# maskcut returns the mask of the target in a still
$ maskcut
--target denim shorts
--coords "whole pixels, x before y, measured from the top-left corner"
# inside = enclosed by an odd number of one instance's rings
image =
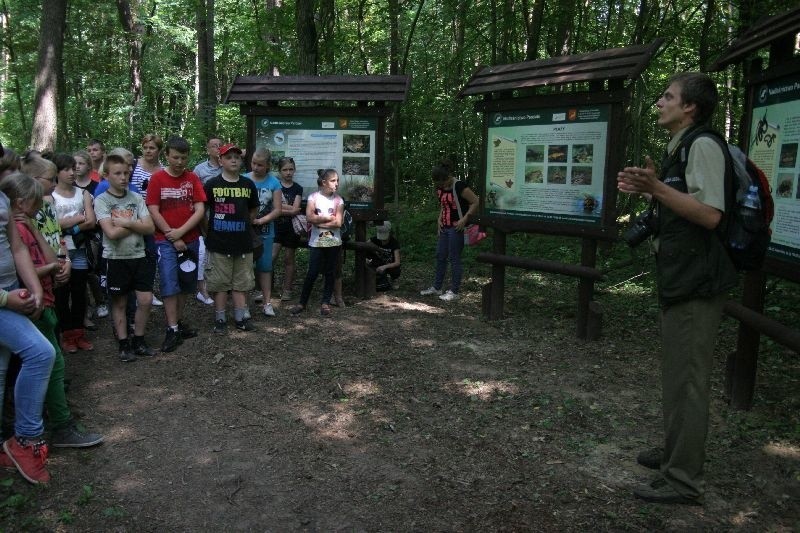
[[[264,250],[259,259],[255,261],[255,270],[260,273],[267,273],[273,271],[272,253],[274,234],[270,232],[270,234],[261,236],[264,248]]]
[[[194,294],[197,290],[197,281],[196,277],[190,282],[187,281],[181,282],[178,275],[178,261],[177,263],[178,252],[171,242],[165,240],[163,241],[157,241],[160,294],[162,298],[167,297],[174,296],[180,293],[187,294]],[[196,240],[187,244],[187,248],[193,252],[196,258],[199,251],[199,242]]]

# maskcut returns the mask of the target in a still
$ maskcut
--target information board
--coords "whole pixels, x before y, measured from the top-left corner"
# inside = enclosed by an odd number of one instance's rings
[[[770,256],[796,263],[800,262],[800,161],[798,157],[798,147],[800,143],[800,74],[765,82],[754,87],[753,107],[748,147],[748,157],[758,165],[770,179],[775,207],[775,214],[772,224],[772,240],[769,251]]]
[[[493,216],[576,224],[600,225],[604,198],[604,185],[610,105],[593,105],[589,106],[569,106],[523,111],[495,111],[488,113],[485,214]]]
[[[317,169],[335,168],[340,174],[339,193],[351,208],[368,208],[373,206],[373,199],[376,165],[376,134],[378,119],[371,117],[312,117],[256,116],[255,141],[257,148],[264,147],[270,150],[274,160],[284,156],[293,158],[296,166],[295,181],[304,188],[304,198],[317,189]]]

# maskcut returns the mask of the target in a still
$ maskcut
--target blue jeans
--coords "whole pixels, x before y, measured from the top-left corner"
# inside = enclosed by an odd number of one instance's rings
[[[442,290],[448,261],[449,260],[451,268],[451,290],[455,293],[459,292],[463,274],[463,269],[461,259],[461,255],[464,245],[464,234],[452,227],[441,230],[438,237],[436,253],[436,268],[434,284],[435,289]]]
[[[322,269],[324,280],[322,302],[324,304],[330,304],[333,290],[336,268],[341,250],[341,246],[334,247],[309,247],[309,258],[308,271],[303,286],[299,302],[304,307],[306,306],[315,282]]]
[[[2,404],[6,374],[11,353],[17,353],[21,359],[22,364],[15,386],[15,435],[22,437],[39,437],[44,431],[42,416],[45,397],[55,357],[55,350],[48,340],[27,317],[6,308],[0,308],[0,374],[0,406]]]
[[[158,270],[160,285],[160,293],[162,298],[173,296],[180,294],[194,294],[197,290],[197,275],[194,276],[193,282],[181,281],[178,275],[178,252],[172,242],[164,240],[165,241],[157,241],[158,261]],[[194,241],[186,244],[188,248],[194,255],[195,260],[199,263],[199,240]],[[198,264],[198,269],[204,267]]]

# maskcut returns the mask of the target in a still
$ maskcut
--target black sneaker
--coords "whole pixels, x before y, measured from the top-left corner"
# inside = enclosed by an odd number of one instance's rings
[[[50,445],[57,448],[77,448],[90,447],[102,443],[104,439],[102,435],[95,433],[88,432],[79,427],[73,420],[66,427],[52,431],[49,441]]]
[[[194,329],[190,328],[183,323],[183,321],[178,321],[178,328],[180,337],[182,340],[187,339],[193,338],[198,336],[198,331]]]
[[[161,352],[171,352],[177,349],[177,347],[181,344],[182,340],[179,331],[176,331],[169,327],[166,328],[165,338],[161,348]]]
[[[244,319],[243,320],[235,322],[235,326],[237,330],[244,331],[253,331],[254,327],[252,326],[248,320]]]
[[[128,338],[119,341],[119,357],[122,362],[129,362],[136,361],[137,358],[131,347],[130,341]]]
[[[216,320],[213,329],[213,333],[217,334],[218,335],[223,335],[227,333],[227,325],[225,320]]]
[[[150,357],[155,356],[158,352],[147,344],[144,337],[139,337],[133,336],[133,352],[138,356],[145,356]]]

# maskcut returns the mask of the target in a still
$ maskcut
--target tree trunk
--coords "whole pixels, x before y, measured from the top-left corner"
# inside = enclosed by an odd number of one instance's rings
[[[263,38],[268,47],[274,45],[278,45],[280,41],[277,35],[273,33],[278,23],[278,19],[276,11],[277,9],[282,7],[282,0],[265,0],[265,10],[267,15],[266,19],[267,23],[263,32]],[[263,72],[265,74],[275,76],[280,75],[280,71],[275,63],[271,63]]]
[[[317,31],[314,19],[314,0],[297,0],[295,8],[295,19],[296,31],[298,42],[298,74],[303,75],[316,75],[318,71],[318,52]]]
[[[197,0],[197,33],[198,47],[197,68],[198,84],[197,99],[199,127],[206,139],[217,130],[216,114],[217,100],[215,77],[214,44],[214,27],[215,7],[214,0]]]
[[[62,68],[64,36],[67,0],[50,0],[43,5],[41,22],[37,70],[35,81],[34,114],[31,135],[31,147],[41,151],[55,149],[59,129],[57,104],[59,97],[60,80],[63,76]]]
[[[545,0],[535,0],[529,16],[528,0],[523,0],[523,9],[526,20],[526,43],[525,60],[536,60],[539,56],[539,50],[542,24],[545,5]]]
[[[132,138],[134,134],[134,125],[136,118],[136,110],[142,98],[142,74],[141,69],[143,46],[142,36],[144,32],[144,27],[136,18],[128,0],[117,0],[117,4],[120,21],[128,41],[129,55],[129,75],[131,99],[131,107],[128,118],[129,133]],[[138,1],[134,0],[134,6],[138,12]]]
[[[13,64],[16,71],[16,55],[11,34],[10,16],[6,2],[3,0],[2,3],[3,25],[3,32],[5,36],[3,40],[6,46],[7,52],[7,56],[5,76],[9,75]],[[13,75],[16,99],[18,107],[22,131],[27,131],[28,129],[25,112],[25,109],[22,98],[22,91],[19,75]],[[4,101],[3,97],[0,101]]]
[[[320,32],[320,39],[322,43],[321,49],[322,53],[323,66],[326,73],[335,73],[336,68],[335,61],[335,53],[336,45],[334,33],[335,25],[335,11],[334,0],[319,0],[319,7],[318,16]]]

